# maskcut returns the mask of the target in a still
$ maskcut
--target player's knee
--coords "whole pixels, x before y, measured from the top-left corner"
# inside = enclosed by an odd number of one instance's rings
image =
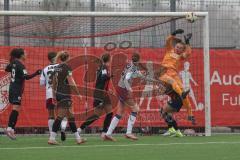
[[[120,120],[122,117],[122,115],[117,114],[114,116]]]
[[[111,113],[107,113],[106,117],[108,117],[112,118],[113,114],[113,112],[109,112]]]
[[[57,116],[56,120],[62,121],[64,117],[58,116]]]
[[[53,119],[54,121],[55,117],[53,116],[48,116],[48,119]]]
[[[13,110],[17,110],[15,111],[19,112],[21,108],[20,105],[14,105],[13,108]]]
[[[51,119],[53,118],[53,120],[55,116],[53,108],[52,110],[51,108],[48,112],[49,117],[48,115],[49,119]]]

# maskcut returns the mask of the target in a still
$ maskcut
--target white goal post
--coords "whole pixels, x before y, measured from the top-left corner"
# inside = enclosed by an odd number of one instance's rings
[[[0,16],[47,16],[49,17],[53,16],[76,17],[180,17],[182,18],[186,16],[190,12],[80,12],[58,11],[0,11]],[[205,135],[207,136],[211,136],[211,117],[210,84],[210,62],[209,57],[210,59],[209,52],[209,19],[208,12],[194,12],[196,16],[203,18],[203,33],[202,37],[203,37],[204,67],[204,85],[205,115]]]

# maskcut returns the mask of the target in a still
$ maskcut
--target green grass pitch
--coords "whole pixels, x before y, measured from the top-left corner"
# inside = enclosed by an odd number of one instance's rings
[[[98,137],[85,137],[89,140],[87,143],[80,145],[76,145],[72,136],[68,136],[66,142],[62,143],[58,146],[49,146],[47,143],[48,136],[18,136],[16,141],[9,140],[6,136],[0,136],[0,160],[96,160],[168,160],[240,160],[240,135],[216,135],[209,137],[186,137],[180,138],[156,136],[140,136],[138,141],[130,141],[120,136],[115,137],[119,140],[116,142],[104,142]]]

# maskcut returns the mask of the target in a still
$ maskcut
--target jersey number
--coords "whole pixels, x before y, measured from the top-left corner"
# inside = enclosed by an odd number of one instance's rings
[[[49,71],[47,72],[48,78],[48,82],[50,88],[52,86],[53,76],[53,71]]]

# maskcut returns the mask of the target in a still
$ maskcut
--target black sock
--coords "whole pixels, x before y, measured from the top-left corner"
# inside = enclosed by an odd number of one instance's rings
[[[173,119],[172,123],[172,127],[176,130],[178,130],[178,127],[177,122]]]
[[[111,113],[108,113],[105,117],[103,128],[104,129],[101,131],[106,133],[111,122],[111,120],[113,115],[112,111]]]
[[[60,128],[61,123],[62,119],[61,117],[57,117],[53,124],[53,126],[52,131],[56,133],[57,133],[57,132]]]
[[[71,118],[69,118],[69,124],[70,128],[73,133],[77,132],[77,126],[76,128],[75,118],[73,117]]]
[[[97,115],[93,115],[89,117],[88,117],[86,121],[82,124],[80,128],[83,130],[84,129],[95,121],[99,118]]]
[[[8,127],[12,127],[10,128],[15,129],[16,124],[18,119],[18,115],[19,115],[18,111],[14,110],[13,109],[9,117]]]
[[[167,124],[169,129],[170,128],[172,127],[176,130],[178,130],[178,126],[176,121],[175,121],[171,115],[166,115],[165,117],[165,121]]]

